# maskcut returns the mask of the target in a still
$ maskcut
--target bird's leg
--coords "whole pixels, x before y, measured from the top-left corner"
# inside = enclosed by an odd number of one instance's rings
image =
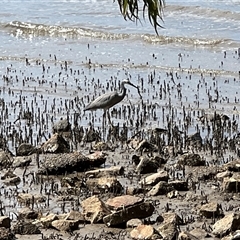
[[[102,121],[103,125],[103,129],[104,128],[106,121],[106,110],[104,108],[103,119],[103,123]]]
[[[108,109],[107,112],[109,122],[113,128],[113,123],[112,125],[110,114]]]

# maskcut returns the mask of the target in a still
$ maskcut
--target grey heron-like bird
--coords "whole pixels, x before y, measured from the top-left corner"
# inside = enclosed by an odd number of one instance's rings
[[[115,91],[113,92],[107,93],[100,96],[95,99],[89,104],[85,107],[84,111],[102,109],[104,110],[103,118],[103,122],[107,112],[108,116],[108,119],[112,126],[112,124],[110,119],[109,110],[108,112],[109,108],[110,108],[118,103],[123,100],[126,94],[126,90],[127,92],[125,85],[127,84],[132,86],[138,89],[138,92],[140,96],[141,96],[139,92],[139,88],[133,84],[127,79],[124,79],[121,83],[121,87],[120,92]]]

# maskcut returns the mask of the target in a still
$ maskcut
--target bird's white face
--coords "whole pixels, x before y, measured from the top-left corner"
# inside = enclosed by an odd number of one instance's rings
[[[127,84],[131,83],[130,82],[128,79],[124,79],[122,82],[122,83]]]

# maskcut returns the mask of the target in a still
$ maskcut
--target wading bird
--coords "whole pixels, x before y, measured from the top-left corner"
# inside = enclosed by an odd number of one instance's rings
[[[109,123],[112,125],[109,112],[109,108],[110,108],[118,103],[123,100],[126,94],[126,90],[127,91],[125,87],[126,84],[130,85],[138,89],[138,92],[141,97],[138,87],[131,83],[128,79],[124,79],[121,83],[121,87],[120,92],[115,91],[113,92],[107,93],[100,96],[95,99],[89,104],[85,107],[84,111],[91,110],[91,111],[99,109],[104,109],[103,120],[104,121],[107,112]]]

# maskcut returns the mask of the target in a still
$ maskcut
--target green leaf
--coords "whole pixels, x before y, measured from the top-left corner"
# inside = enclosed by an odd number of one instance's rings
[[[143,18],[145,21],[145,12],[147,12],[149,21],[154,28],[156,33],[158,34],[157,28],[159,27],[163,27],[159,22],[159,21],[163,22],[163,10],[165,6],[165,0],[141,0],[143,2]],[[120,6],[120,11],[126,21],[128,19],[132,21],[140,21],[139,14],[139,0],[118,0],[119,8]]]

